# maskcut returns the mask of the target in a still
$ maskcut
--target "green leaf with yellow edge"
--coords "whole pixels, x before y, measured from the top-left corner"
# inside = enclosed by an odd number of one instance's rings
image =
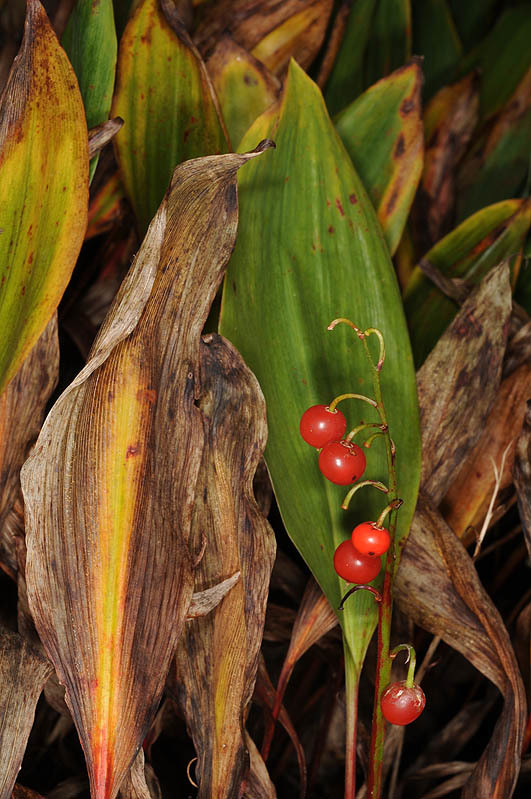
[[[379,81],[339,114],[335,120],[337,130],[374,205],[391,254],[396,251],[409,213],[422,171],[424,142],[421,99],[422,73],[418,63],[413,62]]]
[[[0,104],[0,318],[3,332],[0,343],[0,393],[16,373],[50,320],[68,283],[82,243],[87,223],[88,193],[88,139],[83,105],[74,72],[50,25],[44,9],[38,0],[29,0],[23,41],[10,73]]]
[[[446,277],[464,279],[472,285],[478,284],[488,271],[505,259],[518,254],[523,246],[531,223],[531,201],[514,199],[498,203],[485,208],[473,215],[440,241],[423,258],[433,265]],[[423,273],[418,265],[414,270],[404,294],[404,303],[410,331],[415,363],[420,366],[458,311],[458,305],[442,293]]]
[[[478,67],[481,72],[480,109],[482,118],[487,118],[501,109],[514,91],[531,64],[531,50],[529,43],[531,36],[531,4],[524,3],[507,9],[501,14],[496,23],[483,40],[461,63],[460,74],[465,74]]]
[[[190,532],[196,485],[205,441],[205,422],[194,400],[202,395],[199,357],[200,333],[235,242],[238,215],[236,170],[263,150],[244,155],[231,154],[189,161],[177,167],[168,191],[89,354],[87,364],[53,406],[21,474],[26,522],[28,600],[38,633],[62,683],[86,757],[93,799],[114,799],[155,715],[178,638],[190,606],[194,579]]]
[[[93,128],[105,122],[108,118],[111,105],[115,78],[117,43],[112,0],[77,0],[70,16],[62,38],[62,44],[65,49],[76,74],[84,104],[88,128]],[[90,162],[90,180],[94,174],[98,161],[97,155]]]
[[[467,217],[487,204],[522,195],[529,177],[530,165],[531,125],[531,66],[515,91],[501,111],[487,123],[486,129],[476,140],[461,165],[457,183],[457,216],[459,220]]]
[[[330,484],[318,470],[317,455],[298,435],[301,414],[313,404],[330,402],[335,396],[347,392],[372,393],[372,379],[360,340],[343,325],[329,333],[326,326],[336,317],[347,316],[362,328],[374,326],[382,330],[389,351],[381,375],[391,434],[396,443],[399,494],[406,502],[398,515],[399,539],[406,535],[415,506],[419,475],[420,451],[415,378],[403,311],[393,267],[373,208],[328,115],[317,85],[292,61],[280,106],[265,112],[247,133],[241,146],[267,135],[275,138],[277,150],[262,159],[262,168],[251,165],[241,180],[240,232],[224,285],[220,331],[234,343],[260,382],[267,403],[269,436],[265,456],[282,516],[288,532],[336,610],[347,586],[333,571],[333,554],[339,543],[347,538],[357,520],[375,519],[386,503],[384,495],[369,487],[355,494],[349,512],[340,510],[346,489]],[[358,674],[378,616],[373,597],[358,591],[339,616],[347,645],[349,667]],[[387,464],[382,440],[376,440],[367,454],[366,477],[387,482]],[[350,426],[377,418],[369,405],[355,401],[342,404]]]
[[[167,189],[174,167],[185,160],[203,155],[226,152],[228,148],[213,89],[203,61],[175,12],[167,11],[171,25],[162,10],[158,0],[144,0],[133,14],[120,41],[117,82],[111,115],[124,118],[124,126],[115,139],[115,149],[125,189],[133,206],[140,231],[144,233]]]
[[[207,65],[221,108],[230,139],[236,148],[243,135],[259,115],[275,102],[280,91],[280,82],[263,64],[235,42],[231,37],[226,35],[219,40],[214,51],[208,60]]]

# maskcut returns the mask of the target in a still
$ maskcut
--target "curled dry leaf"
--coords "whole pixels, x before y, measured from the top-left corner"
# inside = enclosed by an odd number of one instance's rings
[[[219,605],[222,600],[230,590],[238,581],[241,573],[239,571],[230,577],[220,582],[208,589],[197,592],[193,594],[188,612],[187,619],[198,618],[206,615]]]
[[[59,368],[59,346],[57,334],[57,321],[55,313],[16,375],[10,382],[0,397],[0,557],[4,570],[14,577],[17,570],[17,559],[13,534],[17,529],[16,519],[9,519],[15,501],[20,492],[20,470],[27,456],[29,448],[37,437],[41,428],[46,406],[57,380]]]
[[[528,551],[531,557],[531,398],[528,398],[520,434],[517,441],[514,460],[513,477],[517,495],[518,508]]]
[[[244,731],[245,718],[254,687],[259,650],[262,638],[269,582],[275,555],[274,533],[260,511],[253,496],[252,481],[266,443],[267,431],[264,399],[257,381],[231,344],[219,336],[209,335],[204,338],[201,349],[201,394],[198,404],[206,423],[206,441],[197,486],[192,528],[192,547],[200,550],[205,539],[204,553],[195,570],[195,587],[203,590],[239,570],[241,578],[210,615],[187,624],[176,650],[176,686],[179,700],[198,755],[196,771],[200,797],[233,797],[239,795],[249,767]]]
[[[420,485],[435,503],[439,503],[466,454],[479,438],[499,387],[511,308],[511,291],[507,264],[492,270],[467,300],[417,374],[422,436],[423,459]]]
[[[486,514],[494,491],[500,492],[509,487],[513,482],[512,474],[516,443],[519,434],[522,428],[527,399],[531,396],[531,363],[525,363],[502,382],[496,395],[493,406],[477,444],[471,449],[442,501],[441,508],[446,521],[459,537],[463,537],[470,525],[479,531]],[[500,480],[497,485],[495,466],[501,471]],[[530,473],[522,485],[529,485]]]
[[[499,614],[480,582],[471,558],[430,500],[425,496],[419,500],[410,535],[395,579],[394,596],[401,609],[419,625],[437,635],[462,654],[499,689],[504,699],[504,704],[490,740],[462,793],[463,799],[507,799],[512,795],[520,766],[520,755],[526,720],[526,699],[523,685],[509,637]]]
[[[5,799],[10,796],[20,768],[34,718],[36,704],[46,680],[53,670],[52,665],[17,634],[1,629],[0,634],[0,706],[2,710],[2,722],[0,726],[0,798]]]
[[[145,764],[144,750],[141,747],[128,774],[122,783],[119,794],[119,799],[161,799],[162,795],[158,783],[158,781],[152,769],[150,775],[152,785],[148,785],[148,781],[146,778],[146,771],[151,767]]]
[[[119,117],[115,117],[91,129],[88,134],[89,140],[89,158],[91,158],[108,144],[121,128],[125,122]]]
[[[169,189],[92,348],[87,365],[63,393],[48,416],[34,450],[22,472],[28,553],[26,575],[30,607],[40,638],[59,675],[86,756],[93,799],[114,799],[155,714],[174,649],[188,610],[193,590],[193,556],[188,548],[195,488],[204,442],[203,419],[194,401],[199,391],[199,336],[235,241],[237,212],[236,170],[272,144],[267,141],[250,154],[206,157],[177,166]]]

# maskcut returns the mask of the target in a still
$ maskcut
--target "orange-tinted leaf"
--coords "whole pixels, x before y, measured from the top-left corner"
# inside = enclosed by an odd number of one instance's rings
[[[40,638],[59,675],[86,756],[93,799],[114,799],[154,716],[174,649],[188,610],[193,588],[193,557],[188,547],[194,494],[204,441],[203,419],[193,400],[199,390],[199,336],[235,240],[237,220],[236,169],[262,150],[250,154],[219,156],[187,162],[176,169],[172,183],[92,348],[87,365],[57,401],[21,474],[25,505],[28,555],[26,574],[30,606]]]
[[[224,152],[228,149],[211,83],[204,64],[171,3],[157,0],[144,0],[135,11],[124,32],[119,47],[117,80],[111,115],[122,117],[125,125],[115,138],[115,149],[125,189],[133,205],[140,231],[144,234],[167,189],[174,167],[181,162],[198,156]]]
[[[28,0],[25,34],[19,54],[15,60],[0,102],[0,315],[3,331],[0,343],[0,392],[6,387],[52,317],[72,273],[84,236],[87,220],[88,194],[88,158],[87,131],[83,106],[75,75],[64,52],[60,46],[39,0]]]
[[[115,222],[121,218],[123,214],[123,205],[125,196],[122,182],[118,172],[114,172],[94,196],[90,203],[88,215],[88,225],[85,238],[88,239],[105,232],[111,228]]]
[[[198,755],[197,773],[200,797],[238,797],[249,766],[243,728],[255,681],[258,655],[262,637],[269,582],[275,551],[274,533],[259,510],[253,497],[252,482],[266,442],[265,402],[257,381],[234,348],[220,336],[208,335],[203,340],[201,351],[202,392],[198,404],[207,422],[207,437],[196,492],[197,499],[192,524],[192,548],[197,551],[204,545],[204,554],[195,571],[195,590],[204,589],[240,570],[241,578],[211,614],[188,623],[176,649],[176,682],[181,706]]]

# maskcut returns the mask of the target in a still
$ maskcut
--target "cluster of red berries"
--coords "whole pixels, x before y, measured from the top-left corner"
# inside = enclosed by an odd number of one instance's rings
[[[301,419],[300,432],[303,439],[312,446],[321,449],[319,457],[319,467],[324,476],[332,482],[339,485],[346,485],[356,482],[363,475],[366,465],[366,459],[362,449],[357,445],[343,438],[346,430],[346,418],[337,408],[332,411],[326,405],[315,405],[306,410]],[[381,570],[381,556],[388,550],[390,543],[389,531],[373,522],[364,522],[353,530],[352,537],[339,545],[334,554],[334,568],[340,577],[351,583],[364,584],[371,582]]]

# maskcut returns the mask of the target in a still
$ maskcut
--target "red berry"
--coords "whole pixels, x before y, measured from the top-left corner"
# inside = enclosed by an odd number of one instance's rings
[[[355,550],[350,539],[346,539],[337,548],[334,555],[334,567],[338,575],[348,582],[360,584],[365,584],[371,582],[379,573],[381,566],[380,559],[361,554]]]
[[[319,449],[332,440],[341,439],[346,431],[346,420],[342,412],[338,410],[330,411],[327,405],[314,405],[306,410],[301,418],[300,425],[300,434],[307,443],[314,447]]]
[[[360,553],[372,556],[379,556],[384,554],[389,549],[390,543],[390,535],[387,529],[380,527],[374,522],[364,522],[354,528],[352,535],[352,542],[354,546]]]
[[[381,707],[384,717],[392,724],[403,726],[415,721],[420,715],[425,707],[426,701],[425,695],[420,686],[414,683],[412,687],[408,687],[405,681],[391,683],[385,690],[381,698]]]
[[[324,476],[336,485],[347,485],[352,483],[359,479],[363,474],[366,466],[366,458],[361,448],[357,445],[351,442],[334,440],[327,443],[323,448],[319,456],[319,467]]]

